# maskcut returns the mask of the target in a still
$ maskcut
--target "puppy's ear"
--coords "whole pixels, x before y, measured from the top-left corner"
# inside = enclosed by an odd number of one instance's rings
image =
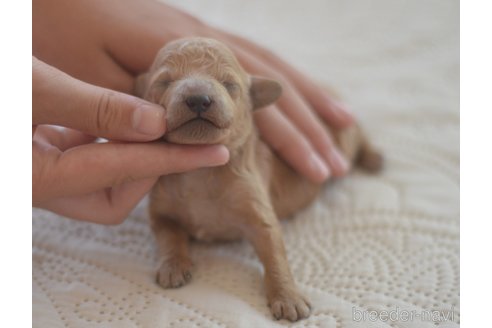
[[[250,97],[253,105],[253,109],[257,109],[268,105],[273,103],[281,96],[282,90],[280,83],[274,80],[258,77],[251,77]]]

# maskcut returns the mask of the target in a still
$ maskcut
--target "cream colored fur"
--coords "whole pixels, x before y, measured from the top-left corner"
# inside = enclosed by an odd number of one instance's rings
[[[241,67],[229,49],[218,41],[201,38],[179,40],[166,45],[158,54],[149,72],[139,78],[136,90],[139,95],[166,108],[168,131],[164,138],[169,142],[181,144],[225,144],[230,152],[230,162],[222,167],[200,169],[186,173],[162,176],[150,194],[150,213],[152,227],[156,238],[161,265],[158,271],[157,282],[164,288],[178,287],[190,281],[192,264],[189,253],[188,244],[190,237],[203,241],[247,239],[253,246],[265,269],[264,278],[268,302],[274,318],[295,321],[309,316],[310,304],[297,288],[287,262],[279,219],[288,217],[311,203],[315,198],[320,188],[299,175],[280,159],[260,139],[253,122],[252,111],[275,101],[281,95],[281,87],[274,81],[249,76]],[[358,127],[354,126],[348,129],[330,132],[347,158],[369,169],[376,170],[381,166],[381,157],[372,150]],[[187,104],[187,99],[195,95],[207,95],[211,100],[210,106],[198,116]]]

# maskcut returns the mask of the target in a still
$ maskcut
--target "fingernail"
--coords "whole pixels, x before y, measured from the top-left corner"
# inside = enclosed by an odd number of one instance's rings
[[[343,121],[352,121],[354,116],[353,115],[351,110],[343,103],[337,100],[334,100],[327,96],[326,101],[331,104],[330,105],[333,110],[333,114],[339,119]]]
[[[311,171],[315,173],[317,181],[321,182],[325,180],[329,177],[331,173],[329,168],[321,158],[315,153],[314,153],[310,156],[309,161],[309,163]]]
[[[337,149],[333,149],[330,154],[330,160],[333,166],[335,166],[339,169],[336,171],[339,171],[343,174],[348,172],[350,165],[346,159]]]
[[[351,110],[343,103],[339,102],[335,102],[336,107],[338,112],[341,113],[346,116],[351,116],[352,114]]]
[[[133,126],[137,132],[142,134],[156,136],[164,133],[165,127],[165,121],[164,117],[165,111],[163,107],[155,105],[151,105],[143,104],[136,108],[133,115]]]
[[[352,112],[348,107],[341,103],[337,101],[334,102],[335,111],[335,115],[344,120],[352,120],[353,117]]]

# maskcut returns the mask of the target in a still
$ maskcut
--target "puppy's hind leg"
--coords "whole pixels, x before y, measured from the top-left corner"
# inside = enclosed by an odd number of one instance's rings
[[[191,277],[191,272],[192,262],[189,255],[189,237],[185,230],[181,227],[173,220],[165,217],[161,217],[156,215],[152,215],[152,227],[157,243],[159,257],[161,262],[160,267],[157,273],[157,282],[164,288],[175,288],[180,287],[190,281]]]

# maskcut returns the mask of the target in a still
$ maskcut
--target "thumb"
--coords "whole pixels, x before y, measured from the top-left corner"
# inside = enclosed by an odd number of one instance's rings
[[[89,84],[74,78],[51,66],[33,57],[33,81],[32,87],[33,103],[32,124],[54,124],[78,130],[87,134],[114,140],[139,141],[147,141],[157,139],[165,133],[165,109],[161,106],[150,103],[136,97]]]

